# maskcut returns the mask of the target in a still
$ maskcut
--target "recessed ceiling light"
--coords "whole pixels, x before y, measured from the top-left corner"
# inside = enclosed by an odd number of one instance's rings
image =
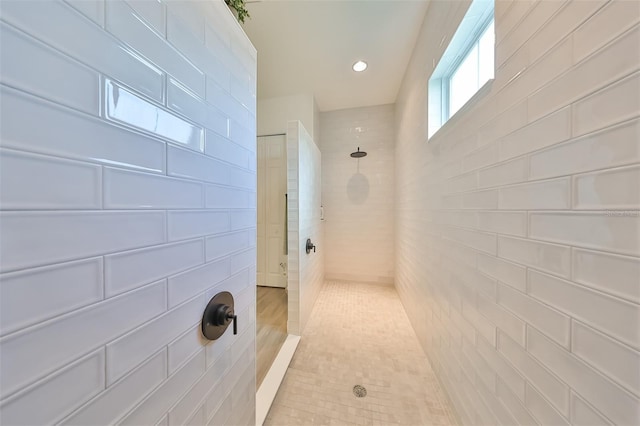
[[[366,62],[360,60],[356,62],[355,62],[352,67],[354,71],[359,72],[361,72],[367,69],[368,65]]]

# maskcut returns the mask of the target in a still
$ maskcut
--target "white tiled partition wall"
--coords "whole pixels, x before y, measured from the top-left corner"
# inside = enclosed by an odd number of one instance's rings
[[[498,1],[496,5],[496,77],[486,92],[427,141],[427,83],[429,75],[466,10],[468,2],[431,2],[397,101],[396,180],[396,285],[417,333],[464,424],[625,424],[640,424],[640,190],[640,3],[636,1]]]
[[[325,252],[327,278],[393,284],[394,274],[394,164],[395,112],[394,105],[377,106],[347,109],[321,113],[322,191],[326,244],[330,249]],[[359,147],[369,155],[358,160],[349,155]]]
[[[289,334],[301,335],[305,327],[324,281],[324,258],[326,251],[320,214],[321,192],[321,156],[320,151],[309,134],[300,121],[290,121],[287,126],[287,155],[288,233],[288,319],[287,329]],[[306,254],[306,242],[309,237],[317,249]]]
[[[0,2],[1,80],[0,249],[0,421],[5,425],[82,424],[253,424],[255,409],[255,96],[256,52],[222,1],[7,1]],[[239,327],[237,337],[229,331],[214,343],[202,339],[199,322],[209,298],[222,289],[234,294]]]

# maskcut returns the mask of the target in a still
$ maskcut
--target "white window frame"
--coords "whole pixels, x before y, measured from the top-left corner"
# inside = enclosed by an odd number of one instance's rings
[[[449,115],[450,107],[450,86],[451,78],[470,52],[474,46],[478,45],[479,41],[494,20],[494,0],[473,0],[467,12],[435,68],[429,81],[428,94],[429,109],[428,126],[428,135],[429,139],[450,119],[465,108],[474,97],[481,91],[482,87],[451,116]]]

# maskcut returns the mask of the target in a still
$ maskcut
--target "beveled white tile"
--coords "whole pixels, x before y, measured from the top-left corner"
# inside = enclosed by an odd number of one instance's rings
[[[88,211],[86,212],[5,212],[1,213],[0,227],[3,237],[0,243],[1,264],[0,269],[6,271],[70,260],[165,242],[165,212],[106,212]],[[135,228],[135,234],[128,231]]]
[[[106,349],[107,369],[107,382],[109,386],[150,356],[197,323],[202,320],[202,313],[208,302],[202,295],[178,307],[173,308],[140,327],[108,344]]]
[[[0,81],[17,89],[23,90],[96,116],[99,114],[99,77],[96,72],[62,55],[23,33],[1,22],[0,31],[3,47],[0,53]]]
[[[205,373],[199,379],[194,385],[169,412],[169,425],[185,425],[190,416],[199,405],[203,410],[202,414],[204,417],[204,398],[215,388],[225,388],[222,381],[225,374],[231,362],[230,355],[228,352],[218,358],[213,366],[209,366]]]
[[[105,344],[112,339],[160,314],[166,307],[166,286],[164,282],[159,282],[127,294],[98,303],[2,338],[0,346],[0,389],[4,397],[71,362],[79,356]],[[41,347],[47,347],[47,357],[41,356]]]
[[[206,414],[204,405],[202,405],[187,421],[185,424],[188,426],[196,426],[205,425],[206,423]]]
[[[228,118],[223,111],[220,111],[216,108],[209,105],[186,88],[171,78],[168,88],[168,106],[204,126],[216,132],[226,134],[228,127]],[[204,152],[204,142],[199,146],[198,151]]]
[[[581,398],[577,396],[574,392],[571,392],[571,408],[570,419],[573,424],[582,426],[595,425],[614,425],[609,420],[605,418],[589,405]]]
[[[530,120],[534,120],[555,110],[564,107],[597,90],[608,85],[638,69],[638,55],[629,55],[629,51],[638,52],[638,37],[628,33],[625,37],[621,37],[605,49],[599,51],[582,62],[532,95],[528,99],[528,114]],[[608,112],[603,112],[604,117],[600,118],[594,117],[594,125],[598,126],[616,113],[631,113],[627,108],[635,105],[629,92],[623,99],[627,102],[620,102],[620,106],[615,106]],[[583,134],[583,132],[577,133],[575,107],[574,108],[573,134]],[[604,94],[603,101],[609,101]],[[588,123],[584,123],[585,127],[590,127]],[[601,127],[592,127],[594,130]],[[616,83],[613,87],[621,85]]]
[[[255,244],[255,239],[252,235],[252,231],[241,231],[228,234],[207,237],[205,241],[206,249],[206,260],[209,261],[223,256],[249,247]]]
[[[501,44],[504,38],[512,32],[517,26],[523,17],[526,16],[530,9],[534,4],[534,2],[530,0],[526,0],[521,2],[514,1],[508,9],[504,12],[500,18],[500,30],[496,32],[496,44]]]
[[[627,167],[574,176],[573,185],[573,205],[574,209],[633,209],[640,210],[640,166]]]
[[[101,257],[79,261],[0,275],[0,312],[1,324],[0,335],[4,335],[17,330],[34,324],[43,322],[51,318],[99,301],[103,298],[103,265]],[[24,302],[28,300],[31,309],[25,311]]]
[[[195,92],[199,96],[204,98],[205,94],[204,74],[189,62],[176,50],[166,43],[162,37],[155,33],[136,17],[132,9],[123,2],[119,1],[108,1],[106,5],[106,29],[123,42],[129,45],[149,58],[152,62]]]
[[[502,380],[507,386],[521,401],[525,401],[525,380],[500,353],[496,351],[495,347],[482,339],[477,339],[476,346],[479,353],[489,364],[496,372],[498,376],[498,380]]]
[[[146,424],[155,424],[163,418],[163,413],[166,413],[172,405],[176,403],[182,395],[190,389],[197,380],[199,376],[203,374],[205,370],[205,362],[204,351],[200,351],[184,365],[157,388],[139,405],[123,419],[120,424],[132,426]]]
[[[105,362],[104,351],[102,348],[50,376],[8,400],[3,401],[2,408],[3,423],[29,425],[44,424],[57,421],[104,389],[105,383],[104,370]]]
[[[571,182],[571,178],[563,178],[559,179],[551,180],[504,187],[499,189],[499,200],[498,205],[500,209],[542,210],[549,209],[569,209],[571,205],[570,193]]]
[[[221,83],[217,83],[221,78],[214,79],[207,75],[206,88],[206,100],[219,110],[225,112],[228,116],[242,125],[249,125],[249,118],[252,114],[241,103],[230,95],[228,91],[223,88]],[[220,77],[228,77],[228,72],[226,76],[224,74]],[[228,131],[222,134],[224,135],[228,135]]]
[[[252,152],[256,152],[256,134],[255,129],[251,129],[247,128],[234,120],[230,119],[229,122],[229,139],[240,146],[244,147]]]
[[[447,211],[438,213],[437,217],[437,221],[443,224],[467,228],[478,228],[478,212],[472,211]]]
[[[202,210],[198,211],[172,211],[168,212],[168,230],[169,240],[172,241],[198,237],[230,231],[230,226],[229,213],[225,211],[217,211]]]
[[[527,350],[560,378],[616,424],[636,424],[638,419],[638,399],[634,397],[598,373],[568,352],[552,343],[535,330],[528,328],[527,332],[528,336]]]
[[[570,251],[569,247],[529,240],[498,236],[498,256],[531,267],[566,277],[570,275]]]
[[[0,149],[0,206],[3,210],[16,209],[24,210],[47,209],[100,209],[102,205],[101,194],[102,170],[99,165],[61,159],[49,156],[36,155],[14,150]]]
[[[534,61],[530,66],[525,69],[521,69],[521,74],[510,83],[507,89],[498,94],[496,105],[498,109],[505,108],[520,100],[529,96],[534,92],[570,69],[573,64],[572,59],[572,47],[571,38],[566,38],[547,52],[540,58]],[[526,55],[530,56],[529,45],[525,44],[519,52],[525,51]],[[528,57],[529,60],[536,59]]]
[[[540,420],[542,424],[549,425],[569,425],[568,420],[555,410],[545,398],[535,389],[531,385],[527,383],[526,388],[525,404],[528,410],[533,413],[536,418]]]
[[[204,27],[203,16],[186,16],[194,12],[186,8],[178,6],[179,7],[169,7],[169,12],[167,15],[167,40],[174,46],[187,58],[208,76],[209,80],[214,79],[221,82],[229,81],[230,77],[230,72],[224,63],[224,59],[231,54],[226,47],[218,50],[207,49],[204,43]],[[196,19],[200,20],[197,24],[193,21]],[[176,6],[181,3],[175,2]],[[205,98],[204,92],[201,97]],[[198,24],[198,28],[194,27]]]
[[[204,10],[200,7],[183,7],[183,3],[179,0],[169,0],[165,2],[168,12],[168,18],[171,22],[174,17],[179,17],[183,28],[188,28],[192,37],[203,44],[205,36],[205,31],[204,27],[207,20],[213,18],[211,13],[212,5],[206,5],[210,10]],[[220,37],[224,36],[231,37],[227,30],[224,19],[219,19],[216,21],[220,23],[220,27],[213,32]],[[229,47],[225,45],[222,50]]]
[[[570,318],[563,314],[543,304],[523,293],[499,283],[497,291],[497,300],[499,304],[505,307],[518,316],[541,331],[561,345],[567,348],[569,347],[570,325]]]
[[[167,139],[180,145],[198,151],[204,151],[204,133],[203,129],[190,123],[163,109],[147,101],[109,79],[105,79],[104,86],[104,108],[106,118],[126,125],[132,126],[144,132]]]
[[[478,213],[478,227],[483,231],[520,236],[526,236],[527,230],[527,216],[526,212],[487,212],[483,211]]]
[[[165,414],[156,424],[155,422],[155,426],[169,426],[169,421],[168,414]]]
[[[498,155],[498,144],[490,144],[490,145],[482,147],[475,151],[469,154],[463,158],[463,170],[467,171],[476,169],[492,164],[497,161]]]
[[[510,312],[498,305],[494,302],[481,295],[478,295],[477,300],[478,311],[498,327],[498,334],[501,331],[505,333],[524,347],[525,343],[525,323]]]
[[[235,254],[231,256],[231,273],[236,273],[243,269],[247,268],[256,264],[256,249],[252,248],[251,249]]]
[[[175,371],[188,359],[194,355],[206,345],[210,343],[203,337],[202,333],[201,324],[199,324],[184,333],[173,341],[168,344],[168,370],[170,375]]]
[[[27,95],[4,86],[0,86],[0,95],[3,101],[0,105],[0,112],[3,118],[0,133],[4,147],[62,156],[110,165],[115,165],[162,173],[165,169],[165,144],[160,141],[135,133],[83,114]]]
[[[554,43],[563,38],[593,14],[597,10],[607,2],[603,0],[596,0],[587,2],[573,2],[569,3],[563,8],[543,27],[545,31],[539,31],[529,42],[532,59],[537,58],[549,49]]]
[[[479,128],[478,131],[478,140],[480,145],[491,143],[519,129],[527,124],[527,101],[523,101],[503,112],[486,125]],[[497,148],[496,151],[490,158],[496,158],[497,154]]]
[[[207,208],[250,208],[256,206],[256,193],[217,185],[205,185],[205,203]]]
[[[498,349],[520,372],[535,388],[544,394],[548,401],[560,412],[564,415],[568,417],[569,409],[569,387],[559,380],[526,352],[526,350],[501,332],[498,332]]]
[[[529,271],[529,284],[528,293],[533,297],[591,326],[636,348],[640,348],[640,339],[638,319],[640,315],[640,307],[624,300],[612,297],[576,284],[533,271]]]
[[[640,395],[640,353],[575,320],[572,321],[571,352],[623,387],[636,395]]]
[[[573,280],[584,285],[631,301],[640,304],[640,264],[640,260],[636,257],[630,257],[574,248],[572,258]]]
[[[159,1],[141,0],[125,0],[128,5],[134,10],[137,15],[141,17],[159,33],[159,34],[164,35],[166,34],[166,13],[165,4]]]
[[[530,179],[538,178],[565,175],[634,163],[640,161],[640,146],[637,142],[637,136],[640,132],[640,120],[634,120],[566,143],[532,155],[530,161]]]
[[[468,209],[498,209],[498,190],[486,190],[484,191],[479,191],[468,193],[462,195],[462,202],[463,208]]]
[[[230,274],[230,258],[224,258],[219,260],[211,262],[201,266],[171,277],[169,279],[169,287],[168,292],[169,302],[169,306],[175,306],[201,293],[226,279]]]
[[[583,213],[557,212],[535,212],[530,214],[529,236],[534,238],[544,240],[568,244],[587,248],[602,249],[620,253],[636,255],[640,254],[640,241],[638,237],[640,233],[640,215],[617,215],[605,212]]]
[[[188,241],[152,247],[105,256],[105,294],[109,297],[179,272],[204,263],[204,244],[202,239]]]
[[[104,0],[63,0],[67,3],[100,26],[104,27]]]
[[[231,228],[234,230],[248,228],[256,226],[256,211],[252,209],[248,209],[244,210],[231,210]]]
[[[229,176],[230,166],[212,158],[170,145],[167,148],[167,167],[168,175],[178,177],[183,177],[213,183],[224,184],[228,184],[230,179]]]
[[[478,187],[481,188],[517,183],[526,181],[528,176],[528,170],[529,166],[527,157],[522,157],[509,161],[494,166],[483,169],[478,172]]]
[[[104,208],[109,209],[163,209],[200,208],[204,207],[204,190],[202,184],[187,180],[175,179],[160,175],[134,172],[120,169],[104,168]]]
[[[496,327],[487,319],[478,312],[472,301],[467,300],[463,300],[462,307],[462,314],[465,319],[474,325],[476,332],[493,345],[495,345]],[[485,358],[485,360],[490,361]]]
[[[504,383],[501,379],[498,379],[496,385],[496,394],[504,403],[521,425],[536,425],[538,424],[531,415],[525,408],[522,401],[519,400],[516,396]]]
[[[501,282],[524,292],[526,288],[526,268],[498,258],[480,254],[477,259],[478,269],[484,273],[497,279]]]
[[[473,172],[458,176],[448,180],[446,183],[446,193],[453,193],[467,191],[471,190],[476,189],[478,185],[477,182],[477,172],[473,171]]]
[[[249,162],[251,158],[251,152],[233,143],[226,138],[214,132],[207,130],[206,135],[205,153],[210,156],[239,166],[243,168],[249,168]]]
[[[544,23],[561,8],[565,4],[558,2],[543,2],[531,2],[531,7],[527,11],[526,15],[522,19],[514,28],[511,32],[502,39],[496,51],[496,66],[499,66],[505,59],[510,57],[515,52],[532,36],[539,30],[542,23]]]
[[[167,86],[167,106],[177,112],[194,121],[199,124],[204,124],[206,120],[206,108],[201,99],[187,88],[172,78],[169,78]],[[204,146],[199,147],[198,151],[204,151]]]
[[[500,159],[502,160],[515,157],[524,154],[535,151],[542,148],[554,145],[571,137],[571,108],[569,106],[559,110],[515,131],[500,140]]]
[[[11,24],[97,70],[122,82],[148,96],[159,101],[162,99],[164,77],[162,72],[127,47],[119,43],[112,37],[84,16],[74,10],[68,5],[61,2],[38,2],[4,1],[0,6],[0,13],[5,21]]]
[[[609,3],[593,16],[573,33],[573,47],[575,60],[578,61],[597,50],[609,42],[616,36],[623,32],[639,21],[640,14],[639,5],[635,2],[618,1]]]
[[[616,124],[637,117],[640,113],[640,101],[636,95],[640,90],[640,72],[629,77],[599,91],[573,105],[573,135],[577,136],[599,130],[611,125]],[[630,36],[635,40],[635,45],[625,47],[624,51],[640,51],[640,26],[636,32]],[[640,56],[636,55],[636,63]],[[609,108],[602,107],[609,104]]]
[[[257,179],[256,172],[254,171],[243,170],[243,169],[233,166],[226,166],[227,181],[229,185],[238,188],[247,189],[245,190],[255,191],[257,187]]]
[[[107,390],[65,419],[61,424],[82,426],[106,424],[113,424],[144,398],[148,392],[160,384],[167,377],[167,351],[163,349],[153,356],[137,369],[120,381],[107,388]]]

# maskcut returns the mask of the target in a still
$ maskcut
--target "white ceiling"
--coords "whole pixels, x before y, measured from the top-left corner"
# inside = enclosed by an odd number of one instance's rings
[[[361,0],[357,1],[339,0],[270,0],[254,2],[249,1],[247,8],[252,16],[245,21],[244,28],[258,52],[258,99],[304,93],[313,93],[321,111],[394,103],[427,8],[428,0]],[[369,64],[368,69],[361,73],[354,72],[351,67],[360,58]]]

